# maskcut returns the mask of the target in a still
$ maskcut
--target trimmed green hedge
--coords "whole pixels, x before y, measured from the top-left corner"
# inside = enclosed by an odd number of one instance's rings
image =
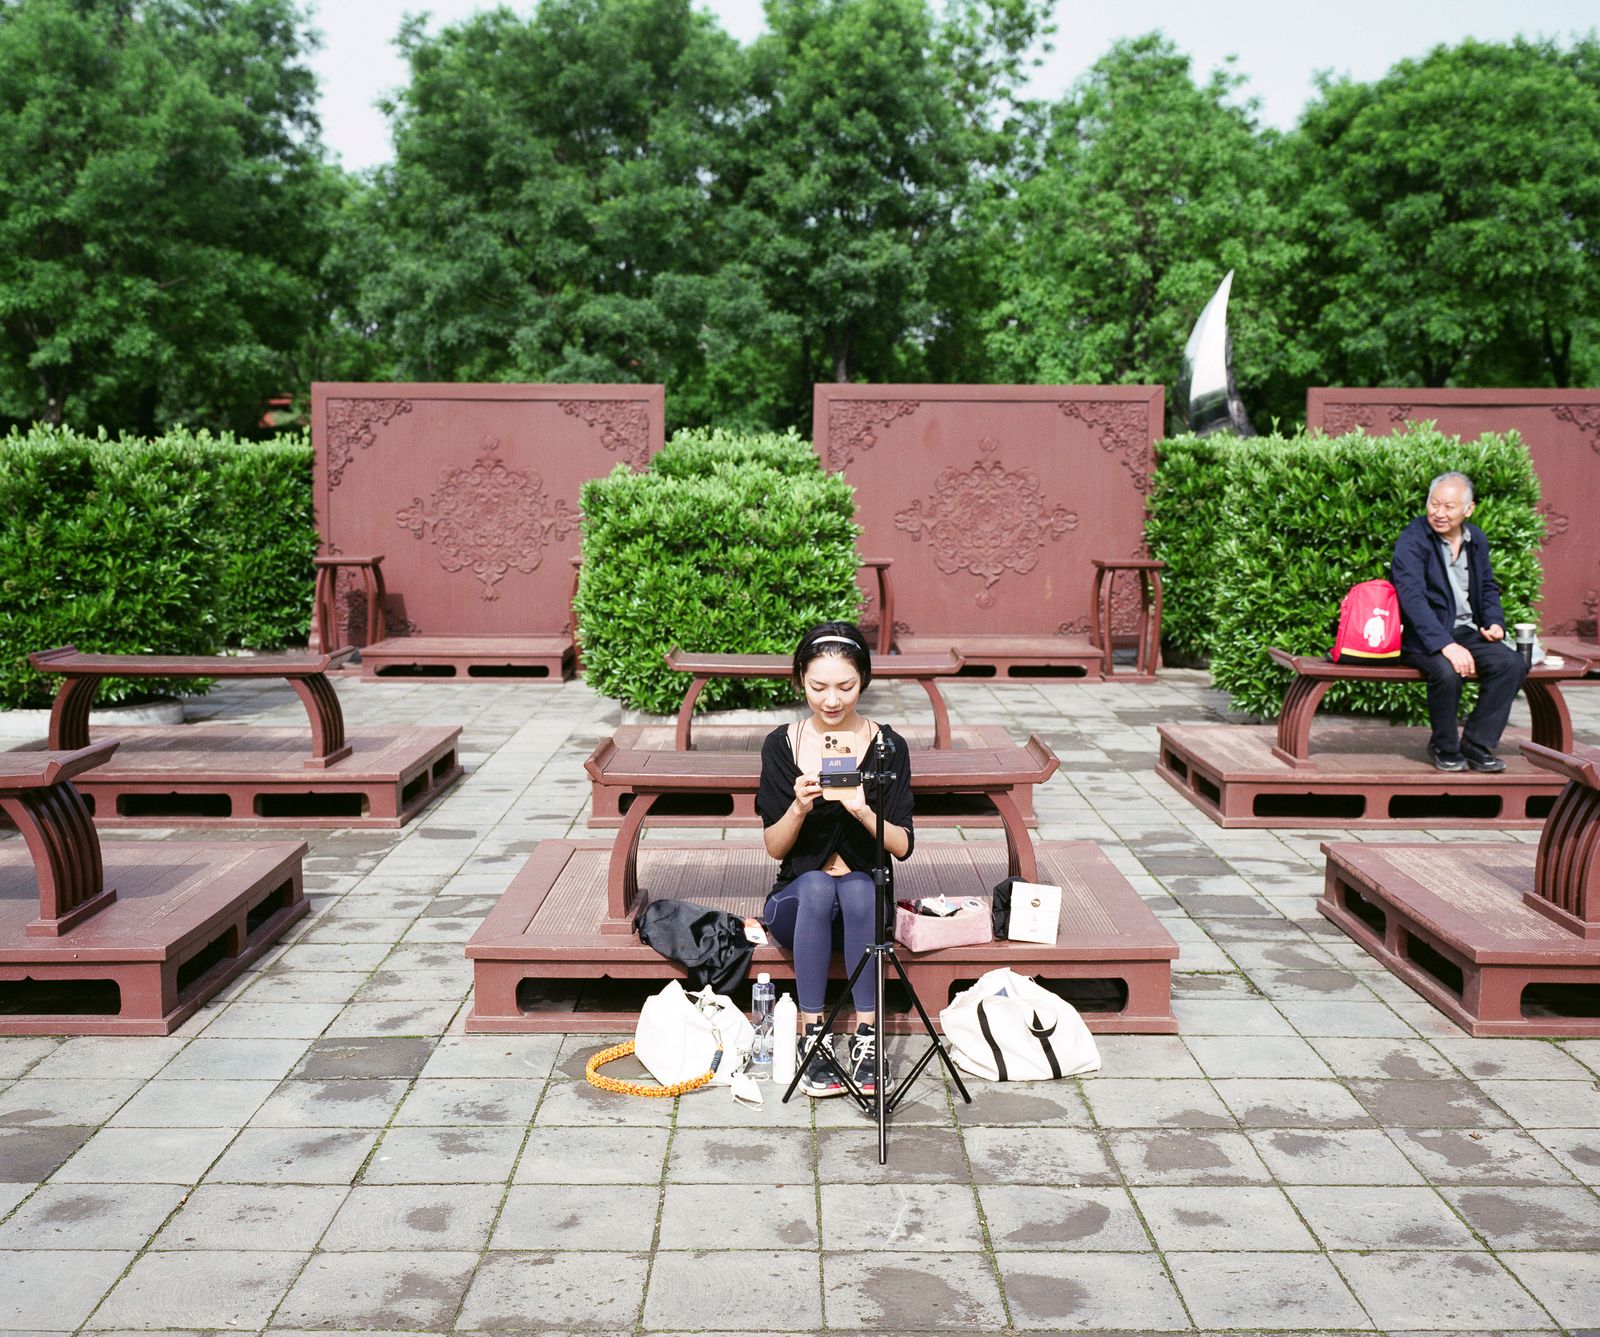
[[[1169,656],[1188,661],[1205,661],[1214,641],[1214,592],[1219,555],[1220,503],[1227,476],[1229,451],[1282,443],[1280,437],[1243,440],[1221,433],[1203,437],[1189,435],[1158,442],[1157,463],[1147,501],[1146,540],[1152,555],[1168,564],[1162,575],[1163,595],[1162,639]]]
[[[25,660],[29,651],[70,643],[93,652],[207,654],[231,645],[263,649],[304,641],[308,626],[316,536],[310,513],[311,446],[302,438],[262,445],[178,431],[152,440],[91,438],[68,431],[37,428],[0,439],[0,708],[49,704],[56,679],[35,673]],[[103,701],[177,688],[179,684],[109,681],[101,689]]]
[[[586,677],[595,689],[637,709],[667,714],[680,704],[688,681],[665,666],[662,656],[673,646],[701,652],[791,652],[803,630],[824,619],[855,616],[859,609],[853,492],[841,476],[824,474],[808,446],[809,466],[792,446],[800,438],[681,432],[643,474],[619,466],[608,477],[589,481],[582,490],[583,558],[576,607]],[[699,699],[703,706],[768,705],[794,700],[788,682],[713,680]],[[762,467],[781,458],[786,467]],[[656,467],[665,456],[668,473]]]
[[[1395,537],[1424,508],[1427,484],[1442,471],[1461,470],[1474,479],[1478,505],[1473,518],[1490,542],[1508,622],[1525,619],[1538,596],[1541,575],[1537,551],[1543,536],[1538,484],[1528,453],[1514,433],[1464,442],[1428,425],[1399,436],[1272,439],[1221,449],[1225,475],[1213,536],[1216,558],[1210,579],[1214,598],[1209,652],[1212,676],[1236,709],[1264,717],[1277,716],[1291,675],[1266,658],[1268,646],[1322,656],[1330,646],[1339,602],[1356,581],[1387,577]],[[1427,713],[1422,686],[1337,683],[1324,699],[1326,709],[1383,713],[1398,721],[1424,724]]]
[[[799,436],[792,428],[784,433],[746,433],[715,427],[679,430],[651,460],[651,472],[677,478],[709,476],[719,466],[757,467],[792,475],[808,476],[822,473],[819,457],[811,443]]]

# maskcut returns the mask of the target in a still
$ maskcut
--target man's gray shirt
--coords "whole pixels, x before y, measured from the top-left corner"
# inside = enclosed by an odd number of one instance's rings
[[[1467,548],[1471,536],[1463,532],[1462,541],[1453,556],[1450,541],[1443,536],[1438,536],[1446,569],[1449,576],[1454,596],[1456,614],[1454,626],[1474,626],[1476,622],[1469,595],[1469,576]]]

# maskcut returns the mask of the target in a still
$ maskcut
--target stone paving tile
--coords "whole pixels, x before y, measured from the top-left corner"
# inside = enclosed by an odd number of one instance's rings
[[[1275,1001],[1278,1009],[1299,1034],[1306,1037],[1410,1038],[1416,1034],[1414,1027],[1393,1009],[1375,1000],[1340,999],[1323,1001],[1286,998]]]
[[[471,1126],[505,1124],[527,1127],[545,1087],[544,1079],[512,1078],[451,1078],[447,1079],[418,1079],[395,1114],[395,1125]]]
[[[1187,1039],[1186,1044],[1206,1076],[1212,1078],[1326,1078],[1332,1075],[1329,1067],[1306,1040],[1292,1036],[1255,1037],[1248,1045],[1240,1044],[1235,1036],[1195,1036]]]
[[[1029,1127],[1089,1127],[1091,1121],[1079,1083],[1074,1081],[1003,1084],[968,1079],[968,1088],[973,1100],[970,1105],[955,1099],[955,1120],[964,1127],[982,1125]]]
[[[424,1070],[433,1054],[433,1045],[426,1039],[403,1037],[380,1038],[324,1038],[313,1041],[293,1069],[292,1076],[305,1079],[382,1078],[412,1079]]]
[[[151,1247],[161,1250],[212,1249],[255,1250],[309,1250],[316,1245],[347,1193],[342,1186],[207,1184],[191,1190],[180,1209],[156,1237]]]
[[[36,1187],[33,1183],[0,1181],[0,1218],[2,1218],[33,1191]]]
[[[547,1329],[582,1329],[618,1333],[631,1331],[641,1307],[650,1259],[644,1254],[610,1253],[556,1253],[528,1254],[491,1252],[476,1271],[456,1322],[457,1329],[470,1331],[491,1330],[523,1333]],[[702,1287],[709,1272],[700,1274]]]
[[[315,1038],[331,1023],[341,1010],[339,1004],[302,1001],[259,1003],[241,1000],[226,1007],[205,1025],[202,1034],[208,1038],[236,1037],[257,1038]]]
[[[1145,1187],[1133,1189],[1133,1196],[1160,1250],[1228,1251],[1258,1249],[1275,1251],[1316,1249],[1316,1242],[1301,1222],[1283,1191],[1279,1188],[1218,1186],[1214,1187]]]
[[[1021,1330],[1141,1329],[1155,1332],[1189,1328],[1181,1302],[1158,1257],[1149,1253],[1105,1253],[1083,1254],[1068,1252],[1013,1252],[996,1255],[1014,1327]]]
[[[298,972],[270,970],[253,978],[239,997],[239,1001],[254,1005],[263,1004],[323,1003],[344,1004],[357,994],[369,977],[363,972]]]
[[[182,1252],[148,1252],[138,1259],[94,1314],[96,1327],[136,1330],[178,1329],[257,1329],[262,1328],[306,1260],[303,1252],[247,1252],[199,1250]]]
[[[0,1038],[0,1080],[19,1077],[31,1071],[57,1051],[73,1042],[64,1042],[51,1037],[27,1037],[5,1036]],[[58,1072],[58,1076],[73,1075],[66,1072]]]
[[[194,1079],[166,1080],[158,1077],[147,1084],[107,1121],[107,1127],[158,1128],[240,1126],[247,1122],[276,1088],[278,1083],[268,1080]]]
[[[478,1128],[391,1128],[368,1162],[363,1178],[364,1183],[503,1183],[509,1178],[522,1140],[522,1130],[509,1127],[486,1127]]]
[[[801,1185],[669,1185],[662,1196],[658,1246],[662,1250],[698,1250],[713,1246],[724,1249],[788,1250],[814,1248],[818,1245],[816,1189],[809,1183]],[[970,1209],[971,1190],[953,1190],[940,1186],[935,1192],[965,1192]],[[880,1233],[892,1216],[873,1221]],[[653,1192],[645,1225],[653,1224]],[[826,1221],[829,1186],[824,1188],[824,1221]],[[891,1191],[907,1195],[915,1189],[897,1187]],[[877,1248],[898,1247],[891,1243],[880,1243]],[[935,1247],[958,1247],[942,1244]]]
[[[1373,1120],[1338,1080],[1277,1079],[1216,1079],[1214,1088],[1241,1124],[1247,1128],[1325,1128],[1370,1126]]]
[[[812,1135],[809,1130],[766,1130],[679,1128],[672,1140],[666,1180],[671,1183],[812,1183],[814,1158]],[[869,1135],[864,1132],[854,1135],[857,1141]]]
[[[1461,1216],[1494,1250],[1581,1249],[1600,1250],[1600,1201],[1586,1188],[1537,1187],[1533,1188],[1481,1187],[1442,1189],[1443,1196]]]
[[[1475,1250],[1480,1244],[1432,1188],[1323,1186],[1288,1187],[1287,1195],[1327,1250],[1409,1250],[1430,1249]]]
[[[1178,1036],[1102,1035],[1093,1036],[1102,1058],[1101,1075],[1129,1078],[1150,1077],[1199,1077],[1204,1075],[1191,1046]]]
[[[40,1127],[0,1128],[0,1163],[9,1182],[39,1182],[49,1177],[91,1137],[95,1130],[86,1126],[44,1126]]]
[[[822,1183],[942,1183],[965,1174],[961,1136],[954,1130],[920,1127],[895,1128],[890,1131],[887,1164],[879,1164],[876,1131],[870,1125],[857,1129],[818,1130],[817,1136],[817,1179]]]
[[[1021,1137],[1013,1129],[976,1127],[966,1131],[962,1137],[972,1168],[972,1181],[977,1184],[1104,1185],[1117,1184],[1121,1178],[1100,1135],[1087,1130],[1053,1128],[1041,1129]]]
[[[803,1129],[811,1127],[814,1119],[819,1126],[861,1126],[866,1117],[848,1100],[814,1100],[797,1091],[786,1104],[781,1099],[785,1087],[766,1080],[759,1082],[763,1103],[758,1107],[733,1099],[726,1087],[707,1087],[677,1099],[676,1127],[723,1128],[746,1127]],[[930,1097],[937,1094],[937,1104],[914,1093],[894,1115],[895,1124],[939,1122],[947,1125],[952,1121],[943,1095],[925,1080],[918,1089],[926,1089]]]
[[[1197,1326],[1215,1328],[1326,1328],[1369,1329],[1374,1325],[1327,1257],[1319,1254],[1247,1252],[1225,1253],[1194,1252],[1168,1255],[1167,1261],[1179,1291]]]
[[[1572,1184],[1573,1175],[1528,1133],[1510,1129],[1467,1130],[1453,1129],[1390,1129],[1391,1139],[1428,1180],[1437,1184],[1468,1185],[1512,1185],[1530,1183]]]
[[[327,1080],[288,1079],[281,1083],[256,1112],[250,1122],[256,1127],[378,1127],[388,1123],[406,1092],[408,1084],[404,1079],[371,1079],[352,1078]]]
[[[1501,1260],[1543,1306],[1556,1321],[1574,1330],[1574,1337],[1592,1337],[1597,1331],[1596,1320],[1600,1315],[1600,1257],[1593,1253],[1553,1252],[1506,1253]]]
[[[1344,1077],[1406,1080],[1457,1076],[1457,1071],[1432,1045],[1425,1041],[1382,1038],[1315,1037],[1308,1042],[1338,1076]]]
[[[1106,1128],[1178,1126],[1194,1129],[1233,1129],[1236,1121],[1211,1084],[1205,1081],[1182,1079],[1163,1080],[1102,1078],[1085,1085],[1084,1092],[1096,1122]]]
[[[1504,1126],[1511,1121],[1471,1083],[1453,1079],[1376,1081],[1359,1079],[1349,1082],[1350,1090],[1378,1123],[1395,1128],[1411,1127],[1446,1128],[1452,1127],[1487,1128]]]
[[[379,1138],[376,1129],[316,1128],[248,1128],[240,1132],[206,1177],[208,1182],[337,1184],[346,1185],[352,1183]]]
[[[172,1037],[85,1036],[61,1041],[8,1039],[0,1049],[0,1075],[17,1077],[25,1073],[32,1078],[113,1080],[121,1078],[144,1079],[153,1075],[184,1047],[185,1041]],[[31,1066],[22,1065],[19,1061],[28,1054],[34,1055]],[[8,1069],[8,1056],[14,1068]]]
[[[1542,1129],[1531,1135],[1546,1148],[1577,1178],[1588,1185],[1600,1185],[1600,1131],[1588,1128]]]
[[[0,1251],[0,1330],[71,1331],[82,1323],[135,1255],[129,1250],[57,1250],[49,1252]]]
[[[1207,999],[1174,999],[1173,1009],[1181,1035],[1286,1036],[1294,1034],[1293,1028],[1284,1016],[1271,1003],[1263,1000]]]
[[[582,1081],[551,1081],[540,1101],[535,1121],[537,1126],[615,1126],[619,1125],[666,1126],[672,1121],[672,1101],[657,1099],[633,1099],[604,1092]]]
[[[1340,1129],[1320,1130],[1309,1128],[1252,1131],[1250,1139],[1274,1178],[1283,1184],[1362,1185],[1397,1185],[1422,1183],[1422,1176],[1384,1131],[1372,1129]]]
[[[1331,1255],[1378,1328],[1404,1329],[1421,1322],[1448,1330],[1500,1329],[1548,1325],[1549,1315],[1491,1254],[1480,1252],[1372,1252]]]
[[[160,1080],[263,1080],[275,1083],[287,1075],[307,1049],[306,1041],[297,1039],[207,1039],[203,1037],[192,1041],[159,1071]]]
[[[431,1050],[420,1075],[427,1078],[544,1078],[549,1075],[562,1038],[554,1035],[464,1035],[444,1037],[431,1045],[423,1041],[423,1048]],[[379,1043],[393,1044],[414,1042],[384,1041]]]
[[[298,1328],[359,1328],[444,1331],[455,1317],[479,1256],[474,1252],[394,1252],[318,1253],[310,1259],[285,1298],[274,1320],[280,1325]]]
[[[514,1183],[658,1183],[662,1177],[669,1136],[668,1129],[534,1128],[529,1135],[516,1168]],[[685,1135],[681,1128],[677,1136],[682,1139]]]
[[[55,1172],[55,1183],[196,1183],[234,1135],[234,1130],[213,1128],[157,1129],[101,1129]]]
[[[1126,1191],[1119,1188],[1069,1188],[995,1185],[982,1187],[980,1194],[990,1238],[995,1251],[1039,1251],[1044,1250],[1132,1252],[1149,1248],[1150,1239]]]
[[[133,1077],[100,1080],[35,1078],[27,1077],[14,1082],[0,1093],[0,1127],[95,1125],[103,1123],[139,1091],[141,1082]]]
[[[1546,1041],[1508,1038],[1480,1039],[1461,1036],[1439,1038],[1432,1042],[1435,1048],[1470,1078],[1477,1080],[1489,1078],[1518,1079],[1593,1080],[1591,1073],[1573,1056],[1558,1046]]]
[[[178,1205],[186,1190],[180,1185],[161,1184],[91,1185],[46,1184],[36,1189],[27,1202],[0,1226],[0,1250],[70,1250],[78,1243],[86,1242],[89,1232],[100,1249],[138,1251]]]
[[[823,1287],[828,1328],[881,1330],[886,1328],[954,1328],[966,1331],[991,1331],[1005,1325],[1005,1312],[992,1272],[987,1268],[974,1267],[971,1254],[926,1252],[872,1254],[826,1252],[822,1255]],[[653,1318],[647,1306],[646,1320]]]
[[[1107,1144],[1129,1185],[1190,1185],[1197,1186],[1266,1184],[1272,1177],[1250,1140],[1240,1132],[1173,1129],[1153,1131],[1113,1131],[1107,1134]]]
[[[605,1186],[523,1185],[510,1190],[489,1245],[496,1250],[537,1251],[646,1250],[651,1246],[660,1194],[655,1186]],[[699,1247],[706,1247],[712,1242],[703,1235]]]
[[[1593,1122],[1600,1105],[1600,1084],[1593,1080],[1560,1081],[1544,1080],[1513,1081],[1495,1079],[1478,1081],[1479,1090],[1526,1129],[1583,1126],[1587,1122]]]
[[[345,1196],[319,1244],[322,1249],[332,1251],[430,1250],[471,1251],[483,1250],[503,1194],[500,1185],[460,1184],[443,1194],[436,1185],[361,1185]]]
[[[460,994],[441,1001],[355,1001],[345,1006],[322,1034],[331,1037],[390,1036],[432,1037],[443,1034],[450,1024],[458,1008]]]

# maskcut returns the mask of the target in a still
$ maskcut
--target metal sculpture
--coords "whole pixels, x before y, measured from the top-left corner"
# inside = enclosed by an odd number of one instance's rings
[[[1200,436],[1227,429],[1241,436],[1256,436],[1239,396],[1233,372],[1231,339],[1227,327],[1227,308],[1234,272],[1230,269],[1196,321],[1185,346],[1183,383],[1179,388],[1179,401],[1186,402],[1189,429]]]

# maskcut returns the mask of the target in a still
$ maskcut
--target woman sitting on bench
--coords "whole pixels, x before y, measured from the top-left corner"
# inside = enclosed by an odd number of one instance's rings
[[[794,681],[812,712],[797,723],[775,729],[763,742],[760,785],[756,800],[768,853],[780,861],[776,883],[765,904],[764,921],[774,941],[792,952],[805,1050],[814,1040],[818,1048],[801,1073],[801,1089],[813,1097],[838,1095],[846,1088],[837,1071],[832,1035],[823,1034],[826,986],[833,952],[842,948],[848,973],[878,937],[873,874],[878,818],[860,782],[823,785],[821,777],[827,759],[843,759],[846,772],[875,761],[880,733],[885,745],[884,764],[893,774],[882,800],[884,850],[903,861],[914,846],[908,748],[897,732],[859,716],[856,703],[871,679],[871,658],[863,632],[849,622],[828,622],[813,628],[802,637],[793,660]],[[876,982],[871,970],[862,971],[853,990],[856,1026],[848,1059],[854,1084],[867,1094],[875,1090]]]

